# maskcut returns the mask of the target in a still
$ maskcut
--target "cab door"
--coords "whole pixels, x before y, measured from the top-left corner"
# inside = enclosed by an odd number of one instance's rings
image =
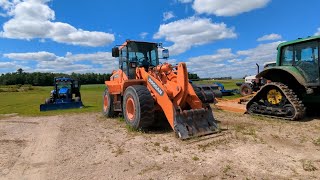
[[[307,41],[309,42],[305,42],[294,45],[294,64],[304,77],[309,85],[319,85],[320,81],[319,80],[319,45],[318,41]]]

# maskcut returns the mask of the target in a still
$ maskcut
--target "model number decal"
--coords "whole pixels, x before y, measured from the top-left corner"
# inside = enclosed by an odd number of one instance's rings
[[[148,76],[148,81],[151,85],[156,92],[157,90],[157,92],[161,97],[164,93],[163,90],[156,84],[150,76]]]

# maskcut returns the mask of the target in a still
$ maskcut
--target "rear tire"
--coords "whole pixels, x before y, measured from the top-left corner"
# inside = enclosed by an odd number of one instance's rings
[[[151,94],[147,88],[147,87],[140,85],[132,85],[134,86],[130,86],[125,90],[123,98],[123,112],[124,118],[127,124],[133,128],[137,130],[138,129],[144,129],[150,127],[154,122],[154,100]]]
[[[201,89],[197,86],[192,84],[192,86],[196,94],[201,101],[203,103],[207,102],[206,101],[205,95],[204,97],[202,90],[201,92]]]
[[[103,99],[103,112],[104,116],[111,118],[117,115],[115,111],[114,113],[113,97],[109,92],[107,87],[104,92]]]
[[[240,88],[240,94],[243,96],[247,96],[252,94],[253,90],[251,86],[249,86],[251,85],[247,83],[243,83]]]

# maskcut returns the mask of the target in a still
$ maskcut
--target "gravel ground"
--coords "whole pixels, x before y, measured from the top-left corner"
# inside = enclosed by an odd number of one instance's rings
[[[178,140],[172,131],[168,130],[163,131],[155,130],[146,133],[130,131],[120,119],[108,119],[97,113],[44,117],[21,117],[14,115],[10,117],[1,117],[0,122],[0,179],[122,179],[172,179],[176,180],[183,179],[280,179],[318,179],[320,175],[320,120],[316,118],[310,118],[303,122],[291,122],[218,111],[214,111],[215,116],[224,130],[220,133],[185,141]]]

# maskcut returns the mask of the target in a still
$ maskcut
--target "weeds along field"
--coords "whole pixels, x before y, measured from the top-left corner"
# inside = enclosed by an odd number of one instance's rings
[[[92,112],[96,112],[101,111],[102,105],[102,96],[105,88],[104,83],[100,85],[85,85],[81,86],[81,92],[82,100],[85,106],[84,108],[80,109],[75,109],[52,111],[44,112],[40,112],[39,106],[44,103],[46,98],[50,97],[50,92],[53,87],[42,87],[26,86],[28,87],[20,86],[0,86],[0,114],[16,114],[24,116],[29,116],[52,115],[64,113]]]
[[[17,85],[11,86],[0,86],[0,114],[15,114],[25,116],[41,116],[54,115],[64,113],[94,112],[101,112],[102,106],[102,97],[105,87],[104,83],[97,85],[81,85],[81,92],[82,100],[85,106],[84,108],[80,109],[75,109],[52,111],[44,112],[40,112],[39,108],[40,104],[43,104],[46,98],[48,98],[53,87],[39,87],[26,85],[26,86]],[[204,81],[195,81],[195,84],[211,84],[214,82],[218,82],[223,83],[226,89],[234,89],[238,88],[235,83],[237,82],[241,82],[241,80],[219,80],[215,81],[211,80],[206,80]],[[234,96],[224,97],[228,99],[239,97],[239,95],[235,95]]]

